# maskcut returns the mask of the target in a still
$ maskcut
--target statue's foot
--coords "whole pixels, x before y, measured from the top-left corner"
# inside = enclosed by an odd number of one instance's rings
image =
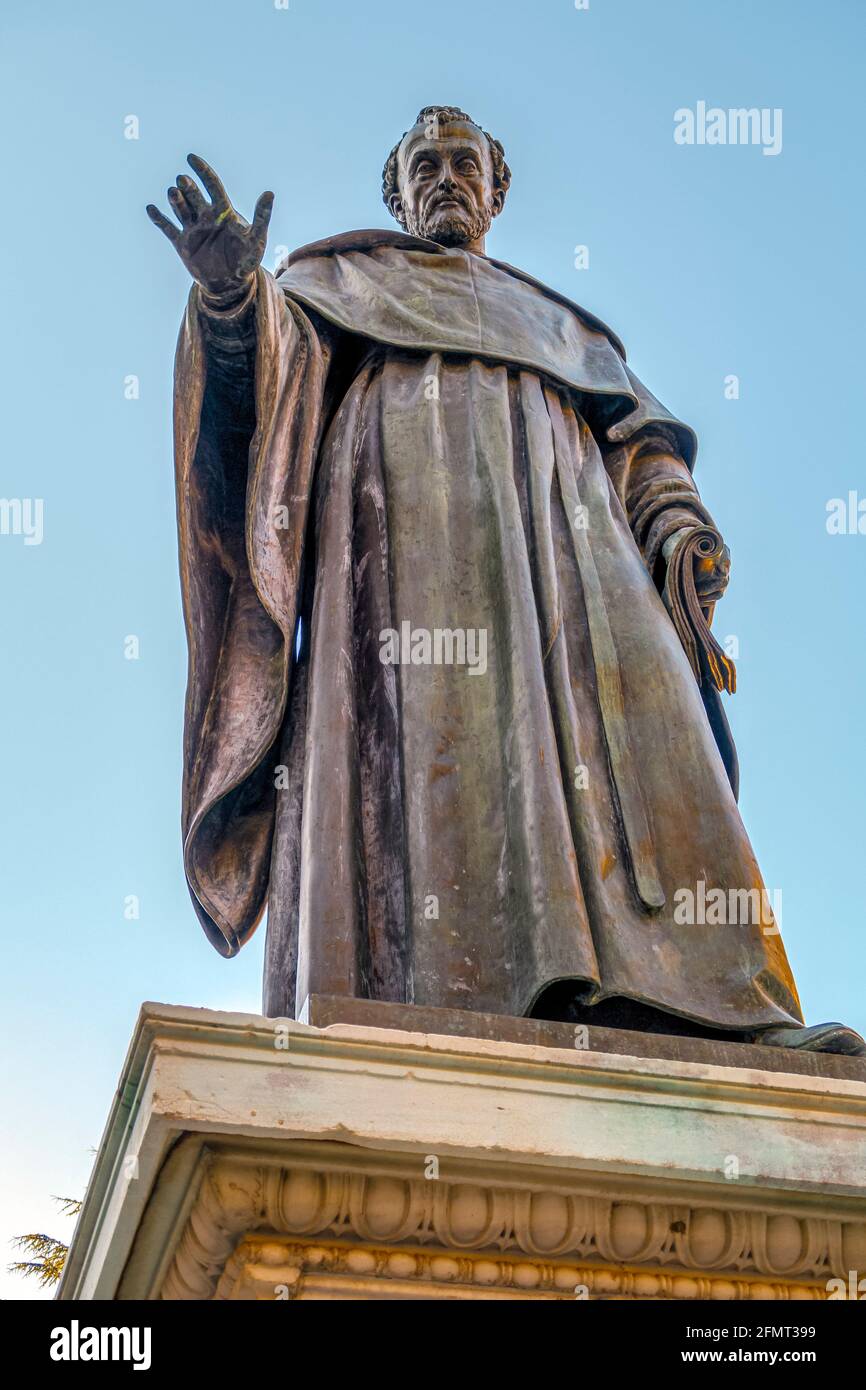
[[[760,1045],[795,1049],[799,1051],[823,1052],[851,1056],[866,1056],[866,1040],[854,1030],[838,1022],[829,1022],[809,1027],[801,1026],[787,1026],[770,1028],[754,1034],[751,1041]]]

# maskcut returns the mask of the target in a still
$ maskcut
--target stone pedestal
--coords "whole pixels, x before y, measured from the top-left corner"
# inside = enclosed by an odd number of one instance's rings
[[[67,1263],[59,1299],[753,1299],[823,1299],[866,1272],[866,1064],[861,1060],[787,1054],[771,1049],[345,1000],[313,998],[301,1022],[149,1004],[142,1009]]]

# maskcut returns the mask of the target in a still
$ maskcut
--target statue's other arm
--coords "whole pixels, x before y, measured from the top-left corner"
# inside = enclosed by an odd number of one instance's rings
[[[663,591],[669,562],[678,546],[698,527],[717,529],[712,517],[703,503],[673,431],[662,424],[654,422],[645,426],[627,441],[616,446],[606,457],[606,465],[627,516],[634,538],[659,589]],[[702,602],[709,605],[720,599],[727,585],[730,569],[730,554],[724,545],[719,554],[711,559],[700,559],[695,566],[695,585]]]
[[[604,450],[607,470],[624,510],[635,541],[669,611],[699,683],[732,693],[736,687],[735,668],[709,631],[715,605],[725,592],[730,572],[730,554],[699,495],[684,455],[683,430],[673,419],[668,423],[656,416],[632,428],[615,425],[613,446]]]

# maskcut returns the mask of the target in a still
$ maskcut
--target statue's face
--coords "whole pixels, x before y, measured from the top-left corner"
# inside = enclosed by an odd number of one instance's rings
[[[462,122],[415,127],[403,138],[398,155],[398,192],[390,200],[391,211],[410,233],[449,246],[461,246],[483,237],[503,204],[503,195],[494,185],[493,164],[487,139],[477,127]]]

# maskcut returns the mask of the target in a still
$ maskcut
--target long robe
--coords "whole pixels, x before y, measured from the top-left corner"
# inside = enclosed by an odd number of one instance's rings
[[[184,862],[197,914],[216,949],[233,956],[268,909],[264,1009],[293,1017],[311,992],[525,1015],[553,984],[570,981],[582,1001],[629,998],[717,1029],[747,1030],[803,1020],[776,924],[680,922],[682,889],[700,896],[764,888],[733,794],[734,753],[716,692],[700,688],[661,597],[663,540],[684,525],[709,521],[691,477],[695,438],[633,376],[619,340],[592,316],[510,266],[397,233],[356,232],[302,249],[273,277],[262,270],[245,302],[220,313],[193,291],[180,335],[176,368],[176,446],[181,569],[190,656],[185,735]],[[460,633],[476,657],[460,660]]]

